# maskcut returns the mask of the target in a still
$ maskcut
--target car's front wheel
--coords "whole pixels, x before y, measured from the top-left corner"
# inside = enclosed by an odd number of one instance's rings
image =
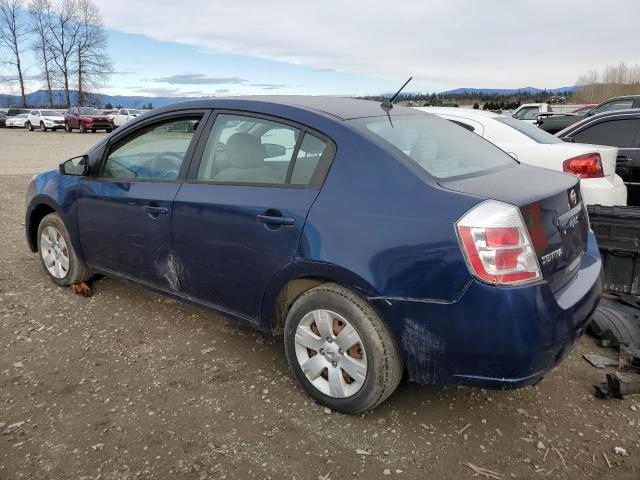
[[[87,131],[87,130],[83,123],[80,123],[79,125],[79,129],[80,133],[86,133]]]
[[[93,275],[79,259],[74,250],[67,230],[61,218],[55,213],[51,213],[43,218],[39,225],[37,235],[39,252],[43,267],[51,279],[59,285],[63,286],[83,282],[89,279]]]
[[[349,413],[357,413],[374,408],[389,397],[400,382],[403,371],[403,362],[391,333],[374,309],[361,297],[352,291],[336,284],[325,284],[307,291],[296,300],[288,313],[285,325],[285,350],[289,365],[296,379],[316,401],[334,410]]]
[[[44,123],[42,121],[40,124],[40,131],[42,132],[46,132],[47,130],[47,128],[46,128]]]

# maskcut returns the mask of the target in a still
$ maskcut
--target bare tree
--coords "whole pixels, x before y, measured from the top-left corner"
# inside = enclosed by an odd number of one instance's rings
[[[76,49],[76,65],[78,88],[78,104],[95,103],[86,96],[89,88],[100,86],[109,78],[113,70],[111,60],[106,53],[107,43],[107,36],[103,26],[102,18],[96,5],[92,0],[77,0],[77,19],[79,26],[79,31]]]
[[[77,47],[80,30],[76,15],[77,2],[74,0],[62,0],[58,3],[54,4],[50,14],[46,17],[49,36],[49,42],[47,47],[56,69],[60,75],[65,94],[66,107],[71,105],[70,88],[70,83],[72,75],[74,71],[73,57]]]
[[[23,69],[21,59],[22,44],[28,32],[27,26],[23,17],[22,10],[23,0],[0,0],[0,47],[9,51],[9,57],[6,62],[15,67],[20,88],[22,108],[26,107],[26,100],[24,82]]]
[[[42,77],[46,83],[48,107],[53,107],[52,88],[52,80],[53,74],[52,70],[53,62],[51,58],[51,50],[52,52],[50,37],[51,33],[48,27],[49,17],[51,14],[51,5],[50,0],[33,0],[29,6],[29,11],[31,18],[31,29],[35,38],[32,47],[41,68]]]
[[[609,98],[617,96],[635,94],[640,94],[640,64],[629,66],[622,62],[615,65],[607,65],[599,74],[597,70],[591,70],[586,74],[579,77],[577,82],[578,88],[572,97],[572,101],[578,102],[592,103],[601,102]]]

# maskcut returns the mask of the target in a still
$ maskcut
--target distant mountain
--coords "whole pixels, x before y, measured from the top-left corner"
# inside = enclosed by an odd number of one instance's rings
[[[500,95],[527,94],[535,94],[544,92],[553,93],[573,93],[578,88],[575,86],[569,86],[565,87],[546,89],[541,89],[533,87],[525,87],[513,89],[502,89],[480,88],[459,88],[442,92],[440,92],[440,95],[459,95],[463,94],[482,95]]]
[[[162,97],[140,96],[129,96],[98,94],[89,94],[96,102],[90,102],[103,106],[110,102],[114,107],[119,106],[132,108],[136,108],[150,103],[155,107],[161,106],[185,100],[193,100],[195,97]],[[28,107],[43,107],[47,105],[47,92],[43,89],[26,95],[26,98]],[[15,95],[0,94],[0,108],[12,107],[16,107],[20,105],[20,97]],[[54,106],[58,106],[66,104],[64,90],[56,90],[52,92],[53,94],[53,100]],[[77,102],[77,91],[70,91],[71,103],[74,104]]]

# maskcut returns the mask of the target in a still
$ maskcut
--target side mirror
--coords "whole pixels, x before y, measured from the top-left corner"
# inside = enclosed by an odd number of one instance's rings
[[[263,145],[265,152],[265,158],[273,158],[283,156],[286,154],[286,150],[283,146],[275,144],[265,143]]]
[[[59,168],[60,173],[64,175],[68,175],[81,176],[85,175],[88,171],[88,164],[87,159],[89,158],[85,155],[75,157],[60,163]]]

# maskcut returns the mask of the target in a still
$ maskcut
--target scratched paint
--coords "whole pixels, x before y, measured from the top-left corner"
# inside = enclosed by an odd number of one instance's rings
[[[438,360],[444,352],[445,344],[435,335],[428,331],[426,327],[410,319],[405,319],[405,326],[402,336],[402,342],[406,355],[406,365],[409,372],[419,372],[420,378],[412,378],[413,381],[428,383],[436,383],[438,372]]]

